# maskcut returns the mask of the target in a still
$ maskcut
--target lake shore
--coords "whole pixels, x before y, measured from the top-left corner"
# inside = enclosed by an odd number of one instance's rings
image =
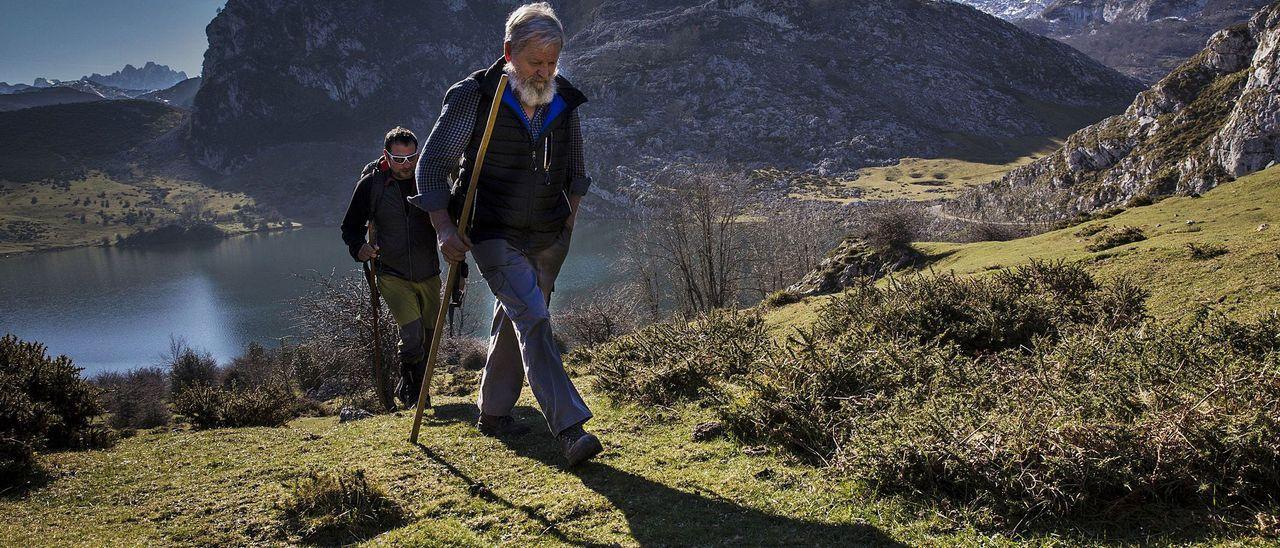
[[[86,247],[0,258],[0,311],[0,331],[47,344],[51,354],[67,354],[90,375],[104,370],[123,370],[149,365],[167,349],[170,336],[185,338],[192,347],[207,350],[222,362],[240,355],[251,341],[274,347],[281,338],[297,334],[291,313],[293,300],[314,289],[315,280],[336,276],[359,276],[359,264],[351,259],[337,227],[312,227],[249,233],[223,238],[165,245]],[[613,265],[619,258],[620,223],[582,218],[557,284],[554,301],[562,307],[621,277]],[[473,267],[464,313],[457,318],[463,332],[487,333],[485,327],[494,307],[491,293]]]
[[[175,239],[167,239],[161,242],[152,242],[132,244],[122,246],[114,242],[104,245],[101,241],[95,242],[71,241],[50,243],[44,242],[33,244],[28,248],[8,251],[0,251],[0,259],[84,248],[101,247],[145,247],[223,239],[254,234],[261,234],[299,230],[303,228],[315,228],[314,226],[293,222],[291,227],[278,224],[266,229],[248,229],[228,223],[206,225],[216,227],[222,235],[214,236],[200,235]],[[17,244],[12,242],[4,242],[0,245],[12,246]],[[136,232],[124,238],[137,236],[145,232]]]
[[[28,253],[98,246],[109,246],[139,233],[174,224],[210,224],[229,235],[245,234],[264,229],[276,229],[296,223],[271,209],[259,205],[256,200],[243,193],[212,188],[197,181],[174,178],[125,179],[95,171],[75,180],[17,183],[0,181],[0,258]]]

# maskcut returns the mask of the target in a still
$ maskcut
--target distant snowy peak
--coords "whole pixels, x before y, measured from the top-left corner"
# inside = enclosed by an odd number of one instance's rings
[[[1053,1],[1049,0],[954,0],[958,3],[968,5],[992,15],[1011,21],[1036,17]]]

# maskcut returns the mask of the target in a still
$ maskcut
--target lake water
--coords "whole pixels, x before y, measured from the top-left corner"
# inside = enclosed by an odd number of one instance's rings
[[[66,354],[89,375],[100,371],[129,369],[154,364],[168,348],[170,336],[183,338],[193,347],[209,351],[222,363],[242,353],[251,340],[273,347],[281,337],[297,335],[289,316],[289,301],[307,292],[308,284],[297,274],[358,271],[360,265],[349,258],[336,227],[240,236],[216,241],[137,248],[85,248],[0,258],[0,333],[12,333],[25,340],[45,343],[51,355]],[[622,277],[613,265],[621,252],[622,228],[612,221],[582,219],[575,228],[571,250],[557,282],[555,303],[583,296]],[[485,336],[494,299],[472,265],[466,307],[473,324]]]

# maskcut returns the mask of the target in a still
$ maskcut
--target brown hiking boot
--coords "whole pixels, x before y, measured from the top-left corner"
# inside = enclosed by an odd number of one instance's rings
[[[580,423],[560,433],[557,437],[561,445],[563,453],[571,468],[599,454],[603,448],[600,441],[595,435],[585,432]]]
[[[521,436],[530,432],[530,428],[526,425],[515,422],[514,418],[510,415],[498,416],[481,414],[477,422],[477,428],[482,434],[493,437]]]

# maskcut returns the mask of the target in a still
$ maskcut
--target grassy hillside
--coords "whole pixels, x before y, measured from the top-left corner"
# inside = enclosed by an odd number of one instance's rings
[[[1116,215],[1027,238],[1004,242],[952,243],[926,242],[915,245],[931,259],[923,270],[972,274],[1025,264],[1034,259],[1081,262],[1102,280],[1126,276],[1153,292],[1149,304],[1152,315],[1176,320],[1203,304],[1240,319],[1255,318],[1270,310],[1280,309],[1280,167],[1274,167],[1217,187],[1200,197],[1174,197],[1146,206],[1132,208]],[[782,337],[794,326],[808,324],[828,297],[815,297],[771,311],[764,318],[772,331]],[[1147,239],[1094,252],[1088,249],[1108,232],[1128,226],[1139,228]],[[1193,255],[1192,244],[1201,252]]]
[[[96,170],[83,178],[57,183],[40,182],[18,183],[0,182],[0,255],[32,251],[111,243],[119,236],[124,237],[180,219],[199,219],[216,224],[224,232],[232,234],[256,230],[271,215],[258,207],[255,201],[242,193],[215,190],[190,180],[152,178],[124,183]],[[278,219],[268,227],[280,227]]]
[[[725,439],[691,442],[690,431],[711,412],[691,406],[669,409],[616,408],[587,388],[584,395],[598,415],[592,424],[607,446],[599,461],[572,472],[560,468],[556,445],[544,432],[527,394],[516,414],[536,431],[509,444],[479,435],[472,426],[475,410],[470,398],[442,398],[436,417],[427,417],[418,448],[405,441],[412,417],[406,413],[339,425],[336,418],[303,418],[282,427],[143,433],[109,450],[46,455],[57,479],[21,498],[0,498],[0,544],[26,546],[80,544],[280,544],[298,541],[281,532],[278,506],[292,481],[310,472],[360,468],[411,513],[405,523],[370,540],[377,545],[805,545],[910,544],[1010,545],[1013,540],[998,533],[978,532],[924,508],[870,492],[853,482],[833,480],[820,471],[764,448],[744,447]],[[1024,539],[1046,544],[1080,541],[1073,531],[1036,533]],[[1171,531],[1113,532],[1107,534],[1143,538]],[[1192,538],[1212,543],[1214,537],[1198,531]]]
[[[1148,206],[1133,208],[1111,217],[1015,241],[965,244],[929,243],[919,244],[920,249],[935,259],[930,265],[933,270],[970,273],[1026,263],[1032,259],[1082,261],[1103,280],[1125,275],[1152,291],[1151,308],[1156,316],[1177,317],[1204,303],[1239,318],[1255,317],[1270,309],[1280,309],[1280,215],[1280,168],[1272,168],[1213,189],[1200,197],[1173,197]],[[1129,226],[1138,227],[1147,239],[1101,251],[1089,250],[1108,230]],[[1203,251],[1193,256],[1191,244]]]
[[[405,521],[367,540],[380,545],[675,545],[890,544],[980,545],[1109,543],[1262,544],[1274,539],[1275,525],[1236,523],[1232,532],[1218,532],[1201,517],[1157,505],[1136,504],[1087,522],[1061,522],[1033,528],[1015,538],[956,519],[956,508],[873,491],[863,484],[800,461],[781,450],[742,444],[722,438],[697,443],[690,438],[697,424],[717,418],[715,411],[696,403],[642,406],[616,403],[594,389],[590,376],[576,380],[598,417],[591,423],[608,447],[599,461],[570,472],[560,468],[557,445],[545,434],[527,393],[516,414],[536,432],[508,443],[479,436],[470,425],[476,413],[469,397],[441,397],[437,414],[426,421],[420,448],[406,443],[409,414],[383,416],[344,425],[332,417],[296,419],[285,427],[145,432],[109,450],[42,455],[53,472],[52,481],[25,494],[0,497],[0,544],[286,544],[300,541],[282,528],[281,504],[295,480],[310,473],[359,468],[410,513]],[[1177,198],[1024,240],[970,244],[919,244],[935,259],[934,269],[978,274],[1038,258],[1080,262],[1102,278],[1131,275],[1152,291],[1151,303],[1157,315],[1173,317],[1190,310],[1195,302],[1210,302],[1237,316],[1253,316],[1280,303],[1280,235],[1280,169],[1272,169],[1223,186],[1199,198]],[[772,310],[767,320],[777,335],[811,319],[822,298]],[[1107,231],[1087,235],[1103,225],[1140,227],[1148,239],[1096,252],[1085,249]],[[1201,258],[1192,257],[1188,243],[1201,245]],[[1258,513],[1259,520],[1274,520],[1274,514]]]
[[[232,234],[281,225],[284,220],[271,208],[260,207],[261,201],[235,189],[213,189],[186,164],[177,141],[188,118],[186,111],[149,101],[117,100],[30,108],[13,112],[0,112],[0,254],[102,244],[178,220],[197,220],[217,225],[223,232]]]
[[[134,100],[121,100],[47,106],[0,113],[0,181],[25,182],[44,180],[64,180],[83,176],[87,169],[101,169],[107,165],[118,164],[123,170],[123,156],[176,130],[188,120],[185,111],[150,101]]]
[[[1043,143],[1033,152],[981,156],[973,154],[954,158],[903,158],[895,165],[859,169],[852,178],[833,178],[807,174],[795,176],[789,197],[797,199],[829,201],[839,203],[857,203],[892,200],[928,201],[952,198],[966,190],[995,181],[1012,169],[1029,163],[1052,151],[1062,140],[1045,138],[1032,141]]]
[[[289,540],[277,532],[278,513],[274,508],[290,481],[312,471],[359,467],[412,511],[409,523],[375,539],[385,545],[657,544],[782,544],[800,539],[829,544],[937,538],[978,543],[983,539],[969,531],[956,531],[929,514],[916,515],[894,502],[864,503],[869,497],[850,486],[825,483],[817,470],[796,466],[764,451],[748,454],[727,440],[693,443],[688,434],[701,417],[696,410],[681,412],[613,408],[588,393],[587,398],[599,414],[592,424],[602,435],[608,450],[599,461],[571,474],[559,467],[556,447],[527,400],[518,408],[520,419],[535,427],[535,432],[507,445],[476,433],[471,400],[443,399],[438,417],[427,419],[418,448],[405,441],[412,417],[406,413],[339,425],[336,418],[299,419],[284,427],[141,434],[107,451],[53,454],[47,458],[64,475],[21,500],[0,499],[0,545],[93,544],[246,544]]]

